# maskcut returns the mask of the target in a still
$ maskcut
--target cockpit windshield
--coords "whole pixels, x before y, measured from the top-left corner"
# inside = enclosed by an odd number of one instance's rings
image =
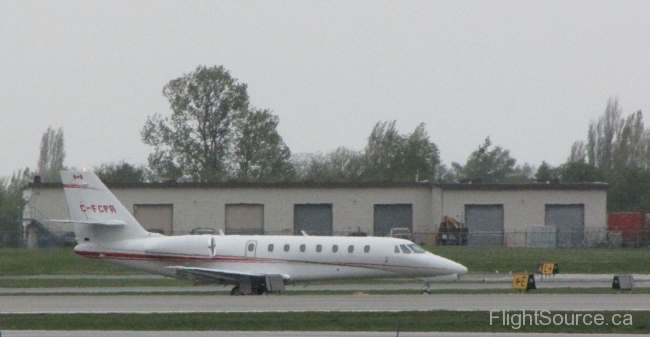
[[[408,246],[413,252],[417,254],[422,254],[427,252],[424,249],[419,246],[415,244],[408,244]]]
[[[404,244],[400,245],[400,247],[403,253],[406,254],[411,254],[411,250]]]

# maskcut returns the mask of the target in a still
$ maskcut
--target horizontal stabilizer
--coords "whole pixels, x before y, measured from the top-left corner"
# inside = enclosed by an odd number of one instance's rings
[[[120,220],[115,220],[95,221],[73,220],[45,220],[48,222],[70,223],[77,223],[91,225],[113,226],[125,226],[127,222]]]

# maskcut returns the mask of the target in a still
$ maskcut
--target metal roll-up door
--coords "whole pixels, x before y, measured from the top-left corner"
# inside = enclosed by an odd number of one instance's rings
[[[297,234],[304,230],[307,234],[312,235],[329,236],[333,234],[333,219],[332,204],[294,204],[294,233]]]
[[[565,248],[572,247],[583,247],[584,229],[584,204],[547,204],[545,207],[545,226],[554,226],[556,230],[556,239],[557,247]]]
[[[373,236],[387,236],[392,228],[408,228],[413,233],[413,215],[412,204],[374,204],[374,213]]]
[[[173,235],[173,204],[134,204],[134,216],[139,223],[148,231],[157,232],[167,235]]]
[[[503,246],[504,213],[502,204],[496,205],[465,205],[465,214],[466,226],[468,229],[468,245],[481,246]]]
[[[228,234],[251,235],[259,235],[264,234],[264,204],[225,204],[225,233]]]

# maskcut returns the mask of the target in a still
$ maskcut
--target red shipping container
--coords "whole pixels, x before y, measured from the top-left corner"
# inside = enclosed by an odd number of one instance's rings
[[[635,244],[640,243],[642,227],[642,222],[645,218],[642,213],[636,212],[624,212],[620,213],[608,213],[608,231],[620,231],[621,233],[623,242],[629,244]]]

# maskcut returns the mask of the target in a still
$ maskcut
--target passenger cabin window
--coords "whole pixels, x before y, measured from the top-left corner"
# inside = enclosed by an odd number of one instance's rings
[[[422,254],[427,252],[424,249],[419,246],[415,244],[408,244],[408,246],[413,252],[417,254]]]
[[[348,253],[353,253],[354,249],[354,245],[350,245],[348,248]]]
[[[318,244],[316,247],[316,252],[319,252],[319,254],[322,250],[322,245]]]
[[[403,253],[406,254],[410,254],[412,253],[410,249],[404,244],[403,244],[401,245],[400,246],[400,247]]]
[[[364,250],[365,253],[369,253],[370,249],[370,245],[365,245]]]
[[[305,244],[301,244],[300,247],[300,252],[305,252],[306,248],[306,245]]]
[[[269,252],[273,252],[274,246],[273,244],[269,244],[268,246],[268,250]]]
[[[255,248],[255,244],[251,243],[248,246],[248,250],[249,252],[253,252]]]
[[[338,250],[338,245],[333,245],[332,250],[332,252],[336,253]]]
[[[400,250],[398,245],[395,245],[395,249],[394,252],[396,253],[400,253]]]
[[[285,244],[284,246],[284,250],[285,252],[289,252],[290,248],[290,245],[289,244]]]

